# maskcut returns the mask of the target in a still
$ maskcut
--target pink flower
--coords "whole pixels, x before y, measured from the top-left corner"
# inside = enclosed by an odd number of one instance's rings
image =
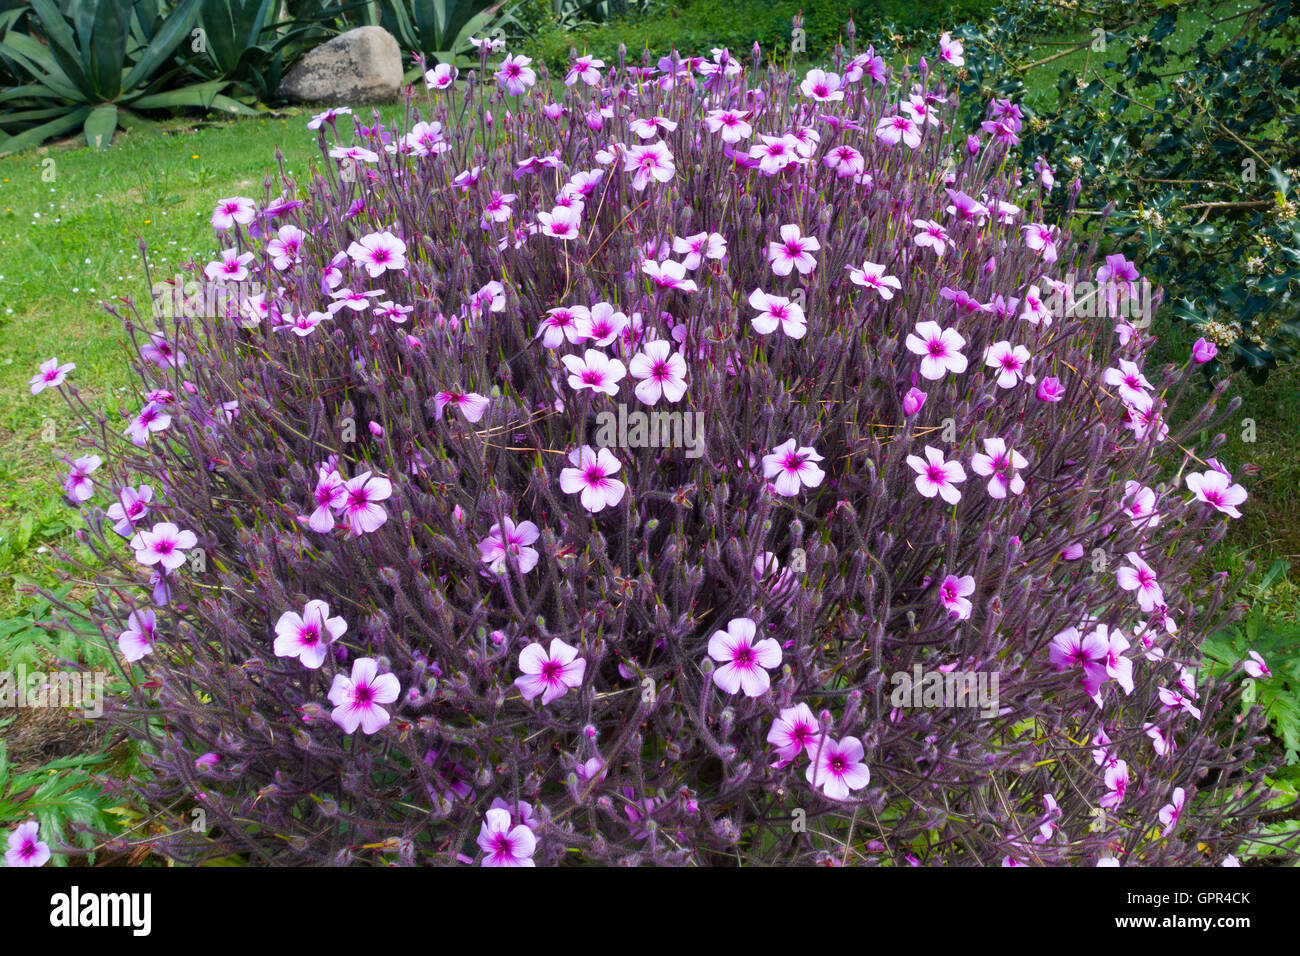
[[[904,414],[909,417],[918,413],[923,407],[927,398],[927,394],[916,387],[912,387],[903,397],[902,404]]]
[[[220,200],[215,207],[210,220],[212,226],[219,231],[227,231],[237,223],[245,225],[249,223],[255,218],[256,210],[254,199],[243,197],[234,197]]]
[[[937,256],[943,257],[948,244],[952,241],[941,224],[921,219],[912,219],[912,227],[922,229],[921,233],[914,237],[915,244],[921,248],[932,247]]]
[[[725,238],[718,233],[708,233],[703,232],[687,237],[673,237],[672,251],[677,254],[687,253],[681,262],[687,270],[697,270],[705,259],[721,260],[726,254],[727,246]]]
[[[618,393],[619,383],[627,374],[626,367],[617,359],[611,359],[602,352],[592,349],[587,349],[582,358],[572,355],[564,355],[561,360],[569,372],[568,383],[575,390],[587,389],[613,396]]]
[[[68,373],[76,369],[75,363],[58,364],[57,356],[40,364],[38,374],[32,377],[29,383],[31,395],[36,395],[46,388],[52,388],[61,386],[65,380]]]
[[[824,478],[824,472],[816,463],[824,459],[811,447],[796,448],[795,439],[791,438],[763,458],[763,472],[766,479],[771,480],[777,493],[783,496],[794,496],[805,486],[811,488],[819,486]]]
[[[64,489],[68,496],[75,502],[83,502],[89,499],[94,494],[94,484],[90,476],[102,463],[102,459],[96,455],[80,457],[72,463],[69,474],[64,483]]]
[[[141,357],[146,360],[163,368],[182,367],[187,363],[184,354],[174,349],[171,344],[162,333],[151,333],[150,342],[140,350]]]
[[[1026,246],[1040,255],[1044,261],[1049,263],[1057,260],[1058,254],[1056,242],[1059,231],[1059,227],[1040,224],[1030,224],[1022,227]]]
[[[276,636],[273,646],[274,653],[279,657],[298,658],[307,669],[319,669],[324,662],[329,645],[346,633],[348,625],[342,617],[329,617],[330,611],[327,602],[320,600],[312,600],[307,603],[302,614],[290,611],[283,613],[278,620],[275,628]]]
[[[484,854],[479,865],[497,867],[535,867],[532,856],[536,848],[536,840],[532,831],[522,824],[512,826],[511,814],[504,808],[494,808],[487,811],[476,842]]]
[[[1217,510],[1237,519],[1242,516],[1237,507],[1247,499],[1248,495],[1241,485],[1231,483],[1231,479],[1218,470],[1188,474],[1185,480],[1187,486],[1199,501],[1210,504]]]
[[[973,455],[971,462],[972,471],[981,476],[989,477],[988,492],[992,498],[1004,499],[1009,492],[1016,496],[1024,491],[1024,481],[1016,471],[1027,466],[1028,462],[1021,454],[1007,447],[1004,438],[988,438],[983,440],[984,452]]]
[[[1023,346],[1012,346],[1009,341],[999,341],[988,347],[985,356],[985,365],[998,370],[997,386],[1005,389],[1012,388],[1024,379],[1026,367],[1030,357],[1028,349]]]
[[[405,255],[407,247],[405,242],[387,231],[368,234],[351,243],[347,251],[354,263],[365,268],[371,278],[377,278],[388,270],[400,271],[405,269],[406,265]]]
[[[509,95],[519,96],[536,83],[536,75],[530,66],[532,61],[530,57],[519,55],[506,55],[494,76]]]
[[[815,747],[820,734],[820,729],[814,714],[806,703],[800,703],[795,706],[781,709],[780,715],[773,723],[765,739],[777,749],[778,760],[772,766],[779,769],[789,764],[804,751],[810,751]]]
[[[755,642],[756,626],[752,619],[742,617],[730,620],[726,631],[716,631],[709,641],[708,650],[709,657],[721,664],[712,674],[714,683],[727,693],[734,694],[742,690],[747,697],[758,697],[769,689],[771,680],[767,671],[780,666],[782,655],[780,644],[772,637]]]
[[[1126,762],[1121,759],[1106,768],[1104,779],[1108,792],[1101,797],[1098,802],[1101,807],[1109,809],[1116,809],[1123,800],[1126,794],[1128,782],[1128,770]]]
[[[917,324],[915,331],[907,336],[905,344],[910,352],[922,356],[921,375],[928,380],[938,380],[949,372],[960,374],[966,370],[968,363],[961,351],[967,341],[954,329],[943,329],[934,321],[924,321]]]
[[[806,75],[800,86],[802,93],[807,97],[817,102],[831,102],[843,100],[845,95],[840,88],[842,79],[835,73],[828,73],[820,69],[811,69]]]
[[[1036,394],[1041,401],[1052,403],[1060,402],[1065,397],[1065,386],[1055,377],[1046,377],[1040,381]]]
[[[387,515],[383,507],[378,503],[389,498],[393,492],[391,482],[386,478],[373,476],[369,470],[345,482],[345,499],[341,509],[343,518],[347,523],[353,536],[373,532],[386,523]]]
[[[1125,484],[1124,506],[1132,524],[1137,527],[1156,528],[1160,522],[1160,516],[1156,509],[1156,494],[1153,489],[1146,487],[1135,481],[1128,480]]]
[[[1152,388],[1151,383],[1146,379],[1141,370],[1134,362],[1120,359],[1118,368],[1107,368],[1102,376],[1105,384],[1115,387],[1122,401],[1130,405],[1137,405],[1150,400],[1146,390]]]
[[[118,500],[107,509],[107,517],[114,522],[114,530],[123,537],[131,537],[134,532],[135,523],[147,515],[153,499],[153,488],[148,485],[143,485],[138,489],[128,486],[121,489]]]
[[[1083,669],[1083,685],[1086,693],[1095,698],[1101,687],[1108,679],[1105,662],[1111,648],[1104,628],[1097,628],[1083,636],[1077,628],[1071,627],[1054,635],[1049,650],[1049,661],[1059,670],[1066,670],[1077,665]]]
[[[458,75],[458,70],[454,65],[447,63],[441,63],[426,72],[425,77],[427,89],[433,89],[444,90],[450,88],[454,83]]]
[[[663,340],[657,340],[645,344],[640,352],[633,357],[629,364],[630,375],[639,380],[635,390],[636,397],[643,403],[654,406],[661,397],[674,403],[682,399],[686,391],[686,362],[680,355],[672,352],[670,342]]]
[[[734,144],[748,138],[752,135],[752,126],[745,121],[747,113],[729,109],[716,109],[711,111],[703,118],[711,133],[720,133],[721,137],[725,143]]]
[[[537,334],[542,340],[543,347],[554,349],[560,347],[565,340],[573,344],[579,344],[584,341],[583,321],[591,316],[586,306],[550,308]]]
[[[794,137],[787,135],[779,137],[761,134],[762,143],[751,146],[748,154],[751,159],[758,161],[760,170],[766,175],[774,176],[792,164],[800,162],[799,149],[801,145]]]
[[[1173,790],[1171,803],[1164,806],[1158,811],[1158,817],[1164,828],[1161,835],[1167,837],[1175,830],[1184,807],[1186,794],[1184,788],[1178,786]]]
[[[813,237],[802,237],[800,227],[796,224],[787,224],[780,228],[781,242],[769,242],[767,259],[775,275],[788,276],[794,268],[802,275],[807,275],[816,268],[817,261],[813,253],[821,248],[819,241]]]
[[[137,532],[130,541],[138,562],[147,566],[159,564],[168,572],[174,570],[186,562],[185,550],[195,547],[197,543],[197,536],[190,530],[181,531],[175,524],[169,522],[155,523],[151,530]]]
[[[537,214],[537,220],[541,225],[541,230],[544,235],[563,240],[571,240],[578,236],[581,222],[579,209],[572,206],[556,206],[550,213],[542,212]]]
[[[571,67],[564,80],[566,86],[573,86],[580,78],[588,87],[598,84],[600,80],[600,71],[605,65],[604,61],[589,55],[576,57],[571,63]]]
[[[148,402],[139,413],[124,430],[124,434],[131,438],[133,444],[140,447],[145,446],[152,435],[161,432],[171,425],[171,416],[164,407],[154,402]]]
[[[901,282],[897,277],[890,275],[885,275],[885,266],[868,261],[864,261],[861,270],[848,264],[846,268],[850,274],[850,280],[858,285],[873,289],[879,294],[881,298],[888,301],[893,298],[894,290],[901,290]]]
[[[1130,552],[1125,556],[1133,567],[1120,567],[1116,572],[1117,583],[1121,589],[1136,592],[1139,605],[1144,612],[1150,613],[1156,605],[1164,603],[1163,593],[1153,569],[1135,552]]]
[[[247,266],[254,258],[254,254],[250,252],[241,253],[235,248],[220,250],[221,259],[207,264],[204,270],[205,276],[214,282],[226,280],[234,282],[241,282],[248,278],[249,274]]]
[[[128,628],[118,636],[118,645],[124,659],[129,662],[135,662],[152,652],[153,646],[157,639],[155,611],[149,609],[132,611],[128,618]]]
[[[350,678],[342,673],[335,675],[327,698],[335,707],[331,715],[334,722],[347,733],[352,734],[360,727],[365,734],[373,734],[387,726],[390,720],[389,713],[380,705],[395,702],[400,694],[400,685],[396,677],[391,674],[378,675],[378,662],[370,658],[361,658],[354,661]]]
[[[909,455],[905,461],[917,474],[915,485],[918,491],[927,498],[932,498],[939,494],[948,504],[956,504],[962,496],[956,485],[966,479],[965,471],[958,461],[945,461],[942,452],[938,449],[927,445],[924,450],[927,460],[922,460],[919,456]]]
[[[967,575],[960,578],[950,574],[946,576],[940,587],[939,595],[941,603],[954,619],[961,620],[966,620],[970,618],[972,610],[972,603],[967,599],[975,590],[975,581],[973,576]]]
[[[51,853],[47,843],[38,840],[39,823],[33,820],[22,823],[11,832],[8,839],[8,848],[5,854],[6,867],[40,867],[50,860]]]
[[[623,483],[610,477],[621,469],[621,464],[607,448],[601,448],[598,452],[590,446],[583,445],[569,453],[568,459],[575,467],[562,469],[558,484],[566,494],[581,494],[581,504],[588,511],[594,513],[618,504],[623,498],[626,488]]]
[[[528,520],[517,525],[508,516],[500,523],[494,524],[489,531],[489,536],[478,543],[481,560],[488,565],[492,573],[503,573],[506,567],[507,554],[518,558],[520,573],[526,573],[535,567],[539,559],[537,550],[529,546],[539,538],[539,531],[536,525]]]
[[[581,685],[585,671],[586,661],[577,656],[577,650],[560,639],[556,638],[551,641],[548,652],[540,643],[532,643],[521,652],[519,658],[519,668],[524,674],[513,682],[525,700],[531,701],[540,695],[542,704],[546,705]]]
[[[1257,651],[1249,651],[1249,659],[1243,663],[1243,668],[1246,674],[1251,677],[1257,679],[1267,679],[1273,676],[1264,659]]]
[[[1193,345],[1192,354],[1194,361],[1198,364],[1204,364],[1213,360],[1218,355],[1218,350],[1216,345],[1202,337],[1197,339]]]
[[[343,507],[347,497],[347,489],[341,476],[332,462],[328,462],[318,465],[318,480],[312,494],[317,506],[308,519],[309,528],[318,533],[327,533],[335,527],[334,511]]]
[[[813,761],[807,769],[806,778],[812,787],[821,789],[828,798],[836,800],[846,800],[852,791],[866,787],[870,781],[869,769],[863,761],[864,750],[858,737],[847,736],[839,742],[825,736],[807,749]]]
[[[673,157],[667,146],[660,141],[644,145],[635,145],[627,148],[624,154],[624,171],[633,174],[633,187],[638,191],[643,191],[651,181],[666,182],[674,178],[675,170]]]
[[[447,405],[452,405],[458,409],[469,423],[476,423],[481,420],[489,404],[489,399],[476,393],[463,393],[447,391],[435,393],[435,420],[439,420]]]
[[[875,136],[881,141],[890,145],[897,145],[901,140],[908,148],[915,149],[921,142],[921,129],[913,119],[906,115],[900,113],[884,117],[879,120],[875,128]]]
[[[866,166],[864,156],[852,146],[840,145],[828,151],[823,161],[827,168],[835,171],[837,178],[855,177],[864,173]]]
[[[787,298],[766,293],[756,288],[749,296],[748,303],[760,313],[751,319],[754,329],[762,334],[770,334],[780,327],[782,332],[790,338],[797,339],[803,338],[807,330],[806,320],[802,308]]]
[[[956,67],[964,66],[964,48],[961,42],[952,40],[950,33],[944,32],[940,39],[940,60]]]
[[[643,273],[649,276],[656,289],[676,290],[688,293],[698,291],[698,284],[693,280],[686,278],[686,264],[670,260],[659,262],[650,259],[642,260],[641,268]]]

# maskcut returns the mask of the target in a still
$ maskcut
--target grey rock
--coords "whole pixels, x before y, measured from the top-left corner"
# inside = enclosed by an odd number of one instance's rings
[[[279,87],[278,93],[296,102],[336,105],[374,104],[394,101],[399,97],[403,78],[401,51],[395,38],[381,26],[364,26],[346,32],[313,49],[291,68]]]

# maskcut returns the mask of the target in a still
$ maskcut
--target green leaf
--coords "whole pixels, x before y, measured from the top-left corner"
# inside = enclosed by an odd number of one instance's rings
[[[57,136],[82,124],[93,109],[88,106],[79,106],[72,109],[67,115],[16,135],[10,136],[0,141],[0,155],[15,152],[38,145],[47,139]]]
[[[96,108],[90,113],[85,122],[84,128],[87,144],[93,149],[105,149],[110,145],[114,132],[117,128],[118,108],[111,104],[106,104]]]

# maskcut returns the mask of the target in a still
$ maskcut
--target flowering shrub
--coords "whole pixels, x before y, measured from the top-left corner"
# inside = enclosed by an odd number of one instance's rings
[[[237,853],[256,863],[538,863],[1179,864],[1220,861],[1250,838],[1267,793],[1246,766],[1259,742],[1260,714],[1241,719],[1239,671],[1213,682],[1200,669],[1200,639],[1224,618],[1226,581],[1195,591],[1188,571],[1246,496],[1224,467],[1189,444],[1224,412],[1214,401],[1180,431],[1160,417],[1191,369],[1144,367],[1149,336],[1084,302],[1092,295],[1121,317],[1139,276],[1120,255],[1100,262],[1042,217],[1040,188],[1021,185],[1017,106],[994,100],[980,131],[952,129],[961,45],[945,35],[934,67],[895,77],[871,49],[795,78],[727,54],[642,67],[576,62],[560,101],[526,58],[483,47],[477,74],[430,73],[431,106],[410,105],[404,129],[365,126],[335,110],[316,118],[325,171],[306,182],[268,176],[263,197],[221,199],[213,216],[223,251],[193,272],[231,295],[212,316],[164,282],[150,318],[127,300],[119,308],[139,355],[141,405],[96,428],[96,467],[70,459],[69,497],[85,509],[102,582],[94,618],[135,678],[133,704],[117,713],[142,742],[152,771],[139,796],[171,814],[201,807],[209,828],[175,827],[156,846],[179,860]],[[946,699],[961,677],[995,693]]]

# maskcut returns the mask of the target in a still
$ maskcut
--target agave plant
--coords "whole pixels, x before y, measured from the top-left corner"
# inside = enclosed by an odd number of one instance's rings
[[[505,2],[486,0],[373,0],[363,7],[362,19],[365,23],[382,26],[394,35],[404,50],[415,51],[436,62],[452,62],[470,50],[469,37],[480,32],[492,32],[492,28],[503,24],[511,15],[504,10]],[[478,62],[476,51],[468,62]]]
[[[191,74],[204,80],[227,79],[254,99],[265,102],[273,99],[285,71],[303,52],[337,32],[334,25],[343,14],[360,5],[325,1],[287,5],[280,0],[200,0],[199,23],[203,30],[204,48],[185,64]]]
[[[184,0],[164,16],[156,0],[74,0],[63,14],[52,0],[31,0],[39,36],[10,29],[0,40],[0,52],[25,82],[0,92],[6,111],[0,114],[0,153],[21,150],[81,127],[89,146],[104,149],[118,126],[132,121],[135,112],[176,107],[198,107],[246,114],[252,110],[221,93],[230,83],[224,78],[170,89],[180,68],[174,60],[179,46],[190,36],[199,11],[200,0]]]

